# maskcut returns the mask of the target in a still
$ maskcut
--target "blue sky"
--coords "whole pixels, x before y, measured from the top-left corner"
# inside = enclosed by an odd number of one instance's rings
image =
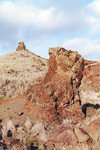
[[[36,54],[46,58],[48,58],[48,48],[51,47],[61,46],[67,49],[76,50],[86,59],[93,60],[99,60],[100,62],[100,0],[0,0],[0,54],[4,54],[8,52],[13,51],[17,48],[17,42],[24,41],[27,48],[28,49],[32,51]]]

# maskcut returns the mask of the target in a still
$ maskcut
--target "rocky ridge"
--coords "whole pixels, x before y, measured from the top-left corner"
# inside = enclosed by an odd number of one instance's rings
[[[27,91],[25,95],[10,100],[4,101],[2,99],[0,106],[0,141],[0,145],[2,149],[7,148],[10,150],[33,150],[31,149],[40,150],[78,150],[76,149],[85,150],[99,150],[100,140],[100,99],[99,95],[100,89],[100,62],[88,61],[84,60],[76,51],[66,50],[60,47],[55,48],[49,48],[49,54],[50,56],[48,65],[49,65],[47,73],[44,68],[45,76],[39,82],[34,85],[29,86]]]
[[[18,44],[18,48],[17,46],[16,51],[19,51],[26,50],[26,46],[25,46],[24,42],[19,42]]]

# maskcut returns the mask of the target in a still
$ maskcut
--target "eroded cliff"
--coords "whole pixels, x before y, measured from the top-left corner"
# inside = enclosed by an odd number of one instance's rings
[[[60,116],[65,117],[66,117],[67,111],[69,111],[69,106],[73,104],[74,104],[75,107],[76,104],[73,103],[77,103],[77,105],[80,109],[80,100],[79,89],[83,75],[84,65],[84,60],[81,55],[78,54],[78,52],[69,50],[70,51],[65,50],[64,48],[59,47],[55,48],[50,48],[49,51],[50,58],[49,59],[49,68],[45,78],[42,83],[30,87],[27,93],[28,95],[28,99],[34,101],[32,102],[44,108],[52,110],[52,112],[54,112]],[[73,110],[73,113],[77,112],[77,110]]]

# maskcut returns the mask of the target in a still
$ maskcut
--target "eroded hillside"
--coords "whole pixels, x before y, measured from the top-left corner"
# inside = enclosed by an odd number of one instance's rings
[[[16,51],[0,56],[0,99],[7,99],[18,96],[18,95],[22,95],[27,89],[30,84],[35,84],[40,82],[44,77],[48,69],[48,60],[45,59],[38,56],[31,52],[27,50],[24,44],[25,43],[20,43]]]
[[[44,76],[42,76],[40,69],[38,72],[38,77],[42,78],[40,82],[38,82],[37,78],[34,78],[35,84],[33,83],[29,86],[23,96],[21,96],[5,101],[1,99],[0,108],[0,143],[1,149],[16,150],[79,150],[99,150],[100,142],[100,62],[87,61],[83,59],[81,55],[76,51],[66,50],[63,48],[58,47],[56,48],[50,48],[49,51],[50,59],[49,57],[48,69],[47,65],[43,66],[44,71],[43,72]],[[24,49],[21,53],[21,45],[18,51],[20,54],[24,53],[30,53]],[[35,61],[35,65],[36,67],[39,61]],[[28,73],[32,76],[31,72],[32,67]],[[42,59],[38,57],[34,56],[36,59]],[[25,65],[25,69],[30,66]],[[22,73],[25,75],[27,71]],[[34,70],[33,74],[36,75]],[[41,66],[40,62],[38,66]],[[47,61],[45,59],[45,64]]]

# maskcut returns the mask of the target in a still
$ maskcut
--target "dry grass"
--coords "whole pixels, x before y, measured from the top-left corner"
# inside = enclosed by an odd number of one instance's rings
[[[43,80],[44,77],[48,69],[48,62],[47,60],[37,56],[33,53],[28,51],[29,50],[25,50],[21,51],[17,51],[9,53],[5,55],[0,56],[0,97],[6,98],[4,99],[15,97],[19,95],[22,95],[27,89],[30,84],[33,84],[38,83]]]

